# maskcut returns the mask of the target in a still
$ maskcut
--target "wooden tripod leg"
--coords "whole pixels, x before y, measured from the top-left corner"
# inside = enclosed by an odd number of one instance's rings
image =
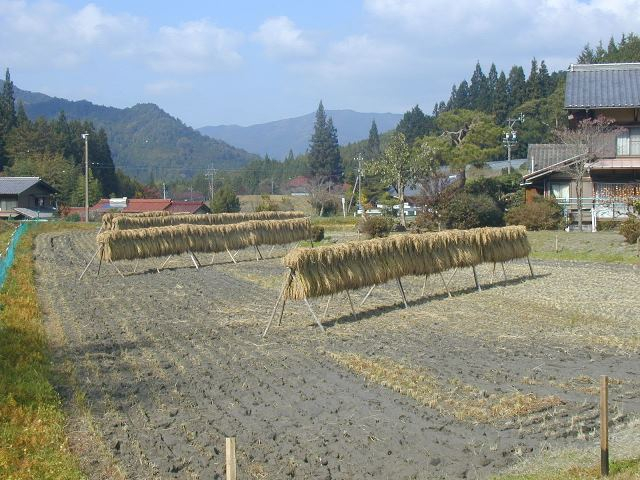
[[[427,282],[428,276],[428,274],[426,274],[424,279],[424,283],[423,284],[421,296],[423,297],[425,294]]]
[[[480,285],[478,281],[477,274],[475,267],[476,266],[472,266],[472,269],[475,283],[478,290],[478,291],[482,291]]]
[[[97,274],[96,276],[99,276],[100,271],[103,257],[103,247],[100,248],[99,258],[99,262]]]
[[[193,263],[197,270],[199,269],[201,265],[199,261],[192,251],[189,250],[188,252],[190,256]]]
[[[138,265],[138,260],[137,258],[134,264],[134,268],[132,273],[136,273]]]
[[[451,299],[452,295],[448,287],[448,283],[446,282],[442,273],[439,273],[441,279],[445,289],[446,290],[449,297],[450,297]]]
[[[501,262],[502,269],[503,273],[504,281],[505,286],[507,283],[507,277],[506,270],[504,264],[504,262]]]
[[[494,279],[495,275],[496,266],[496,262],[493,262],[493,268],[491,277],[490,284],[493,284]]]
[[[406,297],[400,278],[399,277],[395,280],[397,280],[397,282],[401,295],[405,308],[408,308],[408,305]]]
[[[258,259],[261,260],[263,260],[263,257],[257,245],[255,245],[255,248],[258,255]]]
[[[161,270],[162,270],[169,261],[171,259],[172,255],[169,255],[165,261],[161,264],[161,266],[156,269],[159,274]]]
[[[328,309],[329,308],[332,297],[332,295],[330,295],[327,301],[323,314],[323,318],[326,319],[327,315]]]
[[[81,274],[79,278],[79,280],[81,280],[87,271],[88,269],[95,259],[95,258],[100,250],[99,248],[98,248],[91,258],[90,260]]]
[[[348,290],[346,290],[346,294],[350,304],[351,310],[354,320],[358,321],[357,320],[357,316],[354,307],[353,303]]]
[[[325,330],[320,321],[316,315],[306,297],[305,296],[304,301],[317,324],[324,333],[325,331]]]
[[[531,278],[533,278],[535,277],[534,274],[530,260],[529,256],[527,256],[527,260],[530,271]]]
[[[452,273],[449,279],[446,284],[447,289],[448,288],[457,271],[458,267],[456,267]]]
[[[371,286],[371,287],[363,299],[360,304],[360,307],[362,307],[372,292],[376,286],[375,284]]]
[[[238,264],[237,263],[234,257],[231,253],[227,247],[225,247],[225,248],[227,252],[231,258],[234,264]]]
[[[290,271],[280,292],[275,305],[273,309],[272,314],[264,331],[261,337],[265,337],[268,331],[275,316],[276,311],[281,299],[283,298],[285,290],[287,287],[291,277]],[[283,300],[282,310],[279,321],[279,324],[282,318],[282,314],[284,310],[284,305],[287,300]]]
[[[113,261],[109,261],[109,262],[116,270],[120,275],[123,278],[125,278],[123,274],[117,266]]]
[[[270,256],[273,252],[274,248],[275,250],[275,245],[272,245],[271,249],[270,250],[268,255]]]
[[[212,253],[211,258],[211,264],[215,263],[214,262],[215,257],[215,253],[216,252]]]

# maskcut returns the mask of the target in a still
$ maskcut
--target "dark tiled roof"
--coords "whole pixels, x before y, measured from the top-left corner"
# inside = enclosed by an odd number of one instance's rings
[[[18,195],[28,189],[40,182],[44,187],[54,192],[56,190],[38,177],[0,177],[0,194],[9,195]]]
[[[621,63],[617,64],[603,64],[571,65],[567,75],[564,106],[568,109],[583,108],[611,108],[640,107],[640,63]]]
[[[527,157],[528,164],[529,166],[533,165],[533,172],[537,171],[541,169],[568,159],[578,154],[579,152],[576,146],[563,144],[529,144],[528,148]]]
[[[189,213],[193,214],[199,210],[210,212],[209,208],[204,202],[200,201],[172,201],[167,210],[172,213]]]

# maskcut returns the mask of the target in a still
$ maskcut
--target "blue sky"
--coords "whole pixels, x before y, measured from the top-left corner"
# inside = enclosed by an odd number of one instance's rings
[[[9,67],[17,87],[71,99],[86,99],[99,104],[126,108],[140,102],[153,102],[191,126],[226,124],[249,125],[313,112],[321,98],[328,109],[348,108],[364,112],[403,112],[417,104],[430,113],[436,101],[448,99],[452,84],[470,76],[477,60],[487,74],[491,61],[506,72],[515,63],[528,68],[532,57],[545,60],[551,70],[566,69],[586,43],[607,42],[611,34],[618,40],[623,32],[640,31],[640,0],[511,0],[459,0],[447,3],[440,0],[208,1],[104,1],[52,0],[40,1],[0,0],[0,68]]]

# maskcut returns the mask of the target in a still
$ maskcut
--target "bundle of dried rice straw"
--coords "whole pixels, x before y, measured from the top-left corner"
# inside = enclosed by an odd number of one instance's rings
[[[172,226],[185,224],[202,225],[216,225],[231,224],[255,220],[257,221],[266,220],[283,220],[297,218],[301,218],[305,216],[304,212],[296,211],[267,211],[263,212],[233,213],[209,214],[179,214],[159,216],[134,217],[128,216],[120,216],[111,220],[109,229],[116,230],[120,230]]]
[[[106,231],[98,235],[97,242],[102,252],[102,259],[107,261],[126,260],[181,254],[187,252],[220,252],[229,249],[239,249],[256,245],[275,245],[291,243],[309,238],[310,222],[308,218],[301,219],[253,221],[222,225],[196,225],[184,224],[175,226],[125,230],[114,230]]]
[[[149,212],[130,213],[120,212],[111,212],[103,214],[102,219],[102,231],[108,230],[112,229],[112,225],[115,219],[124,217],[131,218],[159,217],[164,216],[168,216],[172,215],[171,212],[165,211],[151,211]]]
[[[501,262],[529,256],[530,248],[524,226],[511,226],[502,228],[482,228],[467,230],[452,230],[432,233],[399,235],[386,238],[350,242],[315,248],[299,248],[287,253],[282,262],[294,272],[294,277],[285,290],[285,298],[300,299],[333,294],[344,290],[355,289],[383,283],[393,279],[409,275],[426,275],[445,271],[454,268],[472,267],[484,262]]]

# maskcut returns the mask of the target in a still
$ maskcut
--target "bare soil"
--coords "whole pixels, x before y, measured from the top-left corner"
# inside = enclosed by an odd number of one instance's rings
[[[159,274],[154,269],[163,259],[140,261],[133,275],[134,262],[118,262],[124,278],[106,264],[97,278],[95,263],[82,281],[77,279],[96,246],[93,234],[65,232],[39,235],[36,246],[37,284],[49,331],[55,331],[54,359],[67,367],[58,387],[68,404],[81,402],[96,448],[81,448],[89,477],[100,478],[107,471],[120,471],[123,478],[224,478],[225,437],[236,436],[239,478],[274,478],[344,479],[363,478],[486,478],[549,448],[590,446],[597,442],[599,376],[606,374],[613,378],[610,390],[612,429],[623,429],[640,411],[640,383],[638,364],[640,348],[640,310],[637,303],[640,272],[637,266],[564,262],[533,262],[536,278],[529,278],[526,262],[506,264],[507,280],[491,264],[477,268],[483,291],[477,292],[470,270],[458,271],[451,281],[452,299],[446,294],[439,276],[429,277],[422,297],[423,278],[402,279],[411,308],[404,309],[395,283],[377,287],[363,307],[358,307],[367,290],[350,293],[359,313],[354,320],[346,296],[333,297],[322,334],[302,302],[286,305],[282,326],[274,326],[265,339],[260,336],[273,307],[284,272],[279,257],[285,250],[277,247],[266,260],[257,262],[252,251],[239,252],[237,265],[222,255],[200,255],[204,267],[197,271],[186,256],[171,261]],[[327,300],[312,301],[316,314],[321,315]]]

